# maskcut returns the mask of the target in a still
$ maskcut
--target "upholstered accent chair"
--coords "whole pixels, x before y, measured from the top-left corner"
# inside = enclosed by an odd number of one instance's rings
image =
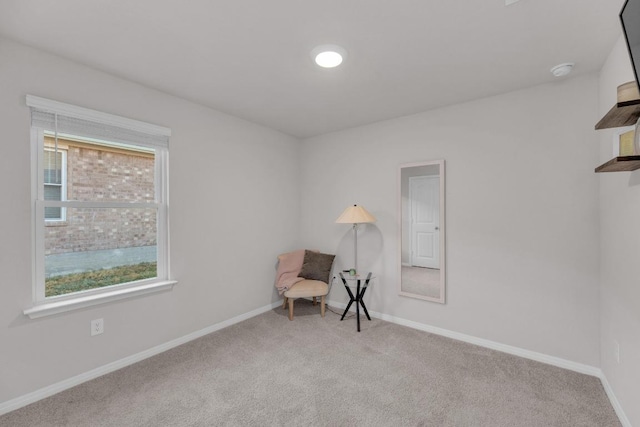
[[[317,298],[320,297],[320,306],[321,316],[325,317],[325,297],[329,293],[331,281],[331,273],[335,256],[330,254],[324,254],[316,251],[304,250],[304,257],[300,258],[301,252],[297,251],[279,256],[279,263],[286,266],[285,271],[279,271],[276,286],[284,285],[278,289],[284,289],[283,295],[284,299],[282,308],[285,309],[288,304],[289,312],[288,314],[289,320],[293,320],[294,314],[294,300],[300,298],[313,298],[313,306],[317,305]],[[296,257],[300,260],[296,266]],[[294,279],[290,279],[293,274]]]
[[[313,298],[313,306],[317,305],[317,297],[321,297],[320,305],[321,317],[325,317],[325,298],[329,291],[329,284],[319,280],[309,280],[305,279],[292,286],[292,288],[284,292],[283,310],[288,304],[289,312],[289,320],[293,320],[294,312],[294,300],[298,298]]]

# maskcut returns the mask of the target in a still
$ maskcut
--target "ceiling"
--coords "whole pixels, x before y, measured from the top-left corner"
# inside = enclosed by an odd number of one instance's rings
[[[174,95],[303,138],[414,113],[552,81],[550,67],[563,62],[576,62],[571,76],[598,71],[621,33],[618,15],[624,0],[522,0],[505,7],[505,0],[240,0],[1,0],[0,5],[0,35]],[[322,69],[314,65],[309,51],[320,44],[337,44],[348,50],[347,60],[337,69]]]

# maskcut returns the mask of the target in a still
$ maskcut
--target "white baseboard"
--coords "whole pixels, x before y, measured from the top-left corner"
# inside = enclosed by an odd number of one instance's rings
[[[398,317],[376,312],[369,310],[369,314],[373,317],[393,323],[442,336],[503,352],[574,371],[593,376],[600,377],[602,373],[599,368],[536,352],[496,342],[433,326],[413,321]],[[346,304],[328,300],[327,304],[344,309]],[[349,311],[355,311],[354,308]]]
[[[393,323],[442,336],[488,348],[521,357],[584,374],[594,376],[600,379],[607,395],[621,423],[625,427],[632,427],[604,374],[600,368],[548,355],[541,353],[480,338],[445,329],[369,310],[370,316]],[[347,304],[341,302],[331,301],[327,301],[328,305],[344,309]],[[349,312],[355,312],[354,307]]]
[[[7,413],[75,386],[143,360],[211,333],[261,314],[281,305],[282,301],[280,301],[264,306],[249,312],[210,326],[149,349],[124,358],[56,383],[19,397],[0,403],[0,415]]]
[[[631,423],[624,412],[620,403],[614,393],[604,373],[601,374],[600,379],[602,383],[606,393],[615,411],[623,427],[632,427]]]

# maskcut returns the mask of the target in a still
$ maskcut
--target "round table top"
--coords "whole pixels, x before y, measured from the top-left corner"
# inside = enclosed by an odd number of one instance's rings
[[[376,278],[371,274],[370,278],[368,273],[365,275],[355,274],[357,275],[351,275],[346,272],[340,272],[340,276],[346,281],[348,286],[356,286],[358,281],[360,281],[362,286],[368,285],[367,281]]]

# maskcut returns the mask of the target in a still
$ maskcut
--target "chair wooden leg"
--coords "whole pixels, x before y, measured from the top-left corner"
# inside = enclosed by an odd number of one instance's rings
[[[321,317],[325,317],[325,295],[321,296]]]
[[[284,298],[282,309],[285,309],[287,305],[287,301],[288,299],[289,298],[285,297]]]
[[[317,297],[314,296],[313,298],[313,302],[312,304],[313,306],[317,305]]]
[[[293,319],[294,298],[288,298],[289,312],[289,320],[292,321]]]

